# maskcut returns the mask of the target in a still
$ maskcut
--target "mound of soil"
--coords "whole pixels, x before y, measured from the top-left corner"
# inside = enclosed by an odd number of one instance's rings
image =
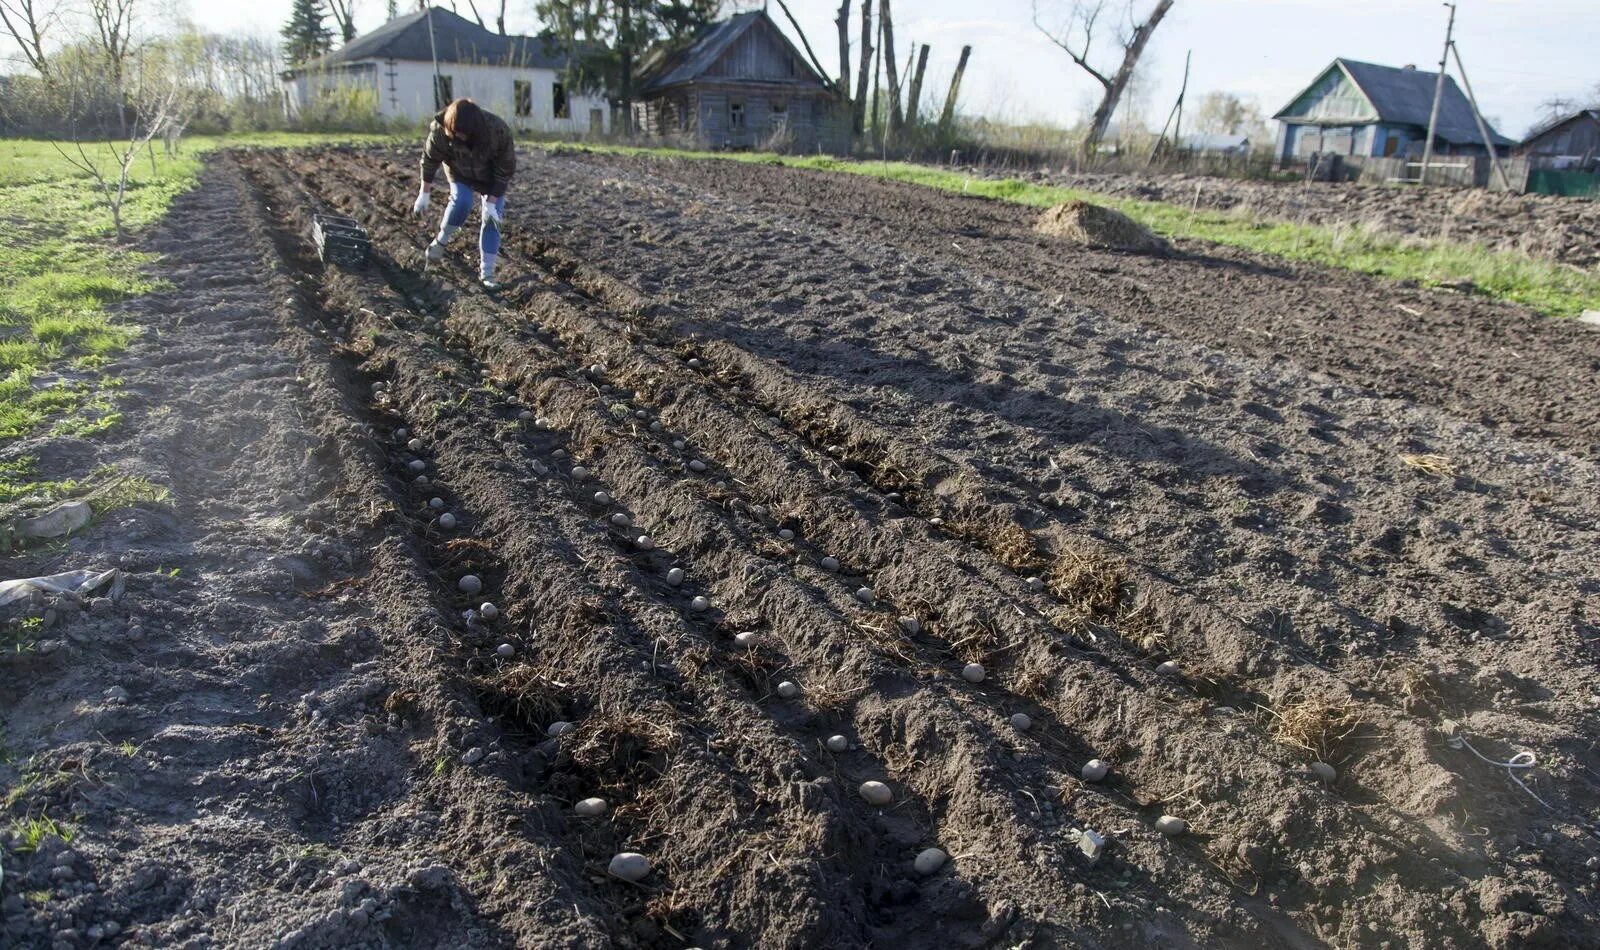
[[[1051,207],[1039,217],[1036,228],[1040,233],[1069,240],[1092,247],[1143,253],[1165,253],[1169,248],[1168,243],[1121,212],[1080,200],[1074,200]]]

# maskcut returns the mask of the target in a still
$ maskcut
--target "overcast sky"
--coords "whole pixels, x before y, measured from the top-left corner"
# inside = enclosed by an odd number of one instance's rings
[[[1161,123],[1178,91],[1186,51],[1193,51],[1189,102],[1218,89],[1254,98],[1270,116],[1337,56],[1399,66],[1412,63],[1432,70],[1439,59],[1448,10],[1437,0],[1178,0],[1147,49],[1148,87],[1141,97],[1148,122]],[[963,111],[1001,118],[1071,124],[1091,106],[1098,88],[1032,25],[1032,0],[894,0],[897,46],[903,61],[913,42],[931,44],[929,83],[944,88],[963,42],[975,47],[962,95]],[[1519,136],[1538,118],[1540,103],[1553,96],[1574,96],[1600,83],[1600,0],[1460,0],[1456,39],[1484,113],[1507,134]],[[257,0],[250,3],[189,1],[189,16],[206,29],[274,32],[287,15],[291,0]],[[838,47],[832,21],[839,0],[788,0],[824,63],[833,69]],[[511,30],[535,30],[531,0],[508,0],[508,19]],[[358,25],[364,30],[382,22],[385,0],[359,0]],[[1047,22],[1060,19],[1072,0],[1038,0]],[[1141,15],[1155,0],[1133,0]],[[775,1],[770,11],[783,23]]]

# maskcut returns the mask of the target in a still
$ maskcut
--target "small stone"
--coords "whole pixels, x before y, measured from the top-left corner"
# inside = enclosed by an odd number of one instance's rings
[[[1019,712],[1012,715],[1009,720],[1012,727],[1019,731],[1026,731],[1030,729],[1032,724],[1031,717],[1024,713]]]
[[[667,571],[665,578],[667,583],[672,586],[679,586],[685,578],[685,573],[682,568],[674,567]]]
[[[791,681],[783,681],[778,684],[776,690],[779,696],[786,699],[791,699],[797,696],[799,692],[799,687]]]
[[[892,790],[885,784],[878,781],[868,781],[861,784],[858,790],[861,797],[871,805],[881,807],[889,804],[893,799]]]
[[[1078,838],[1078,844],[1081,851],[1091,864],[1097,862],[1104,852],[1107,842],[1106,837],[1091,829],[1085,829]]]
[[[423,442],[417,438],[412,438],[407,443],[407,448],[413,452],[421,452],[424,446]]]
[[[843,735],[836,734],[825,739],[825,745],[828,751],[835,753],[842,753],[848,751],[850,746],[849,740]]]
[[[612,497],[604,490],[595,492],[593,498],[596,503],[602,505],[607,505],[611,503]]]
[[[558,460],[563,459],[567,456],[567,452],[564,449],[558,448],[552,451],[551,457]]]
[[[649,860],[641,854],[630,852],[624,852],[613,857],[608,866],[608,872],[612,875],[623,880],[631,882],[637,882],[649,875],[651,868]]]
[[[675,440],[671,443],[674,450],[681,451],[685,450],[686,446],[686,442],[680,439],[679,440]]]
[[[707,465],[703,460],[695,459],[688,462],[688,468],[692,471],[698,473],[704,473],[707,469]]]
[[[779,539],[786,542],[793,541],[795,537],[795,533],[789,529],[780,529],[777,534]]]
[[[920,631],[920,622],[917,617],[909,616],[902,616],[898,618],[898,623],[902,630],[909,635],[916,636]]]
[[[837,572],[840,568],[840,563],[837,558],[830,556],[823,556],[819,563],[823,570],[830,572]]]
[[[856,591],[854,595],[857,600],[866,605],[872,605],[875,601],[875,594],[872,588],[864,586]]]
[[[1177,677],[1180,672],[1179,666],[1175,661],[1167,660],[1157,665],[1156,672],[1160,675],[1170,677]]]
[[[403,441],[407,439],[409,435],[409,430],[403,427],[394,429],[393,436],[397,441]]]
[[[1109,764],[1102,760],[1096,758],[1088,761],[1083,767],[1080,774],[1084,781],[1091,782],[1098,782],[1103,780],[1109,772],[1110,768]]]
[[[631,519],[626,513],[618,512],[610,516],[609,520],[612,525],[620,528],[631,527]]]
[[[706,597],[702,596],[697,596],[692,599],[690,606],[693,611],[698,612],[703,612],[709,609],[710,603]]]
[[[567,721],[557,721],[550,724],[547,728],[546,733],[549,738],[557,738],[576,729],[575,724]]]
[[[448,530],[452,530],[456,527],[457,521],[456,517],[452,514],[447,512],[441,515],[438,520],[439,526],[443,529]]]
[[[418,475],[414,480],[414,484],[418,487],[427,487],[430,483],[430,479],[425,475]]]
[[[518,411],[517,417],[519,421],[529,421],[534,420],[535,417],[533,411],[526,409]]]
[[[986,676],[986,672],[983,666],[978,663],[968,663],[963,668],[961,674],[963,678],[970,683],[982,683]]]
[[[489,621],[495,620],[499,615],[499,610],[497,606],[491,602],[484,602],[479,609],[479,616],[483,619]]]
[[[948,860],[948,854],[940,848],[928,848],[917,855],[913,863],[914,868],[918,874],[926,876],[936,873]]]
[[[653,420],[650,424],[650,430],[652,431],[659,432],[663,430],[664,426],[659,420]]]
[[[482,591],[483,587],[481,579],[475,575],[468,574],[460,578],[458,582],[458,588],[461,592],[469,595],[476,594]]]
[[[588,471],[586,467],[579,465],[571,468],[571,476],[573,480],[578,481],[585,480],[588,476]]]
[[[574,806],[574,813],[582,817],[597,817],[605,815],[610,807],[605,799],[597,797],[591,797],[579,801]]]
[[[638,548],[643,551],[649,551],[654,549],[655,545],[653,539],[647,535],[641,535],[636,539],[635,543]]]
[[[1316,761],[1309,764],[1309,770],[1323,783],[1331,785],[1337,780],[1338,774],[1336,769],[1331,765],[1325,762]]]
[[[408,464],[409,468],[415,472],[421,472],[425,470],[427,464],[424,460],[418,459],[413,459]]]
[[[1163,815],[1156,820],[1155,825],[1156,830],[1169,837],[1175,837],[1185,834],[1188,829],[1187,822],[1181,818],[1169,815]]]
[[[502,643],[496,649],[497,655],[503,658],[511,658],[515,653],[515,648],[512,644],[506,643]]]
[[[446,504],[442,498],[436,496],[430,499],[428,503],[429,508],[435,510],[442,510]]]
[[[461,763],[469,766],[475,764],[483,759],[486,754],[485,750],[480,747],[475,747],[468,750],[460,758]]]

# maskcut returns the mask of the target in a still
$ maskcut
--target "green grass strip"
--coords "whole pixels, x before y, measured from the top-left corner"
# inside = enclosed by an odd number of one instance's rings
[[[1108,196],[1081,190],[1008,179],[987,179],[929,166],[895,162],[848,161],[825,156],[783,156],[765,153],[712,153],[677,150],[552,143],[553,148],[653,157],[722,160],[832,171],[910,183],[954,193],[1043,208],[1072,200],[1083,200],[1118,210],[1167,238],[1199,240],[1291,260],[1324,265],[1427,286],[1455,285],[1468,280],[1481,295],[1524,305],[1550,316],[1570,317],[1600,305],[1600,274],[1514,251],[1493,250],[1474,243],[1401,238],[1354,226],[1327,227],[1255,219],[1240,213],[1207,210],[1193,211],[1176,204]]]

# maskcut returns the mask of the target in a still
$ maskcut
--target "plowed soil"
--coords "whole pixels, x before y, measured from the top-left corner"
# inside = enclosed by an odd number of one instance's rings
[[[1024,210],[909,187],[774,167],[527,153],[512,193],[499,294],[475,286],[473,240],[426,273],[418,265],[432,225],[409,218],[414,155],[352,150],[225,154],[154,239],[174,288],[129,310],[155,331],[129,355],[135,436],[104,451],[174,487],[173,506],[138,508],[14,569],[111,559],[129,573],[125,599],[56,621],[51,650],[0,667],[0,688],[20,698],[6,738],[36,769],[10,810],[73,815],[72,845],[6,851],[4,938],[23,945],[478,946],[1594,946],[1600,922],[1600,676],[1596,676],[1600,335],[1505,306],[1183,244],[1163,258],[1084,250],[1035,233]],[[373,232],[374,261],[364,269],[322,268],[306,235],[316,210],[353,214]],[[642,852],[653,868],[638,884],[605,873],[617,852]],[[597,795],[611,804],[605,817],[577,817],[573,803]],[[912,859],[935,846],[951,859],[927,874]],[[884,781],[894,801],[872,806],[856,790]],[[1104,781],[1083,780],[1089,759],[1110,763]]]

